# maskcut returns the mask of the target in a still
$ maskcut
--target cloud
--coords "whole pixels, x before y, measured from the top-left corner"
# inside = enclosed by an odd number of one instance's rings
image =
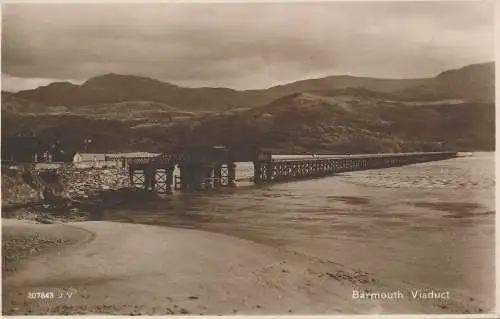
[[[223,86],[237,88],[260,88],[310,77],[344,73],[388,77],[421,77],[432,76],[445,69],[459,67],[467,64],[493,60],[493,11],[491,2],[387,2],[373,3],[319,2],[315,3],[164,4],[4,4],[3,11],[2,72],[13,78],[64,79],[78,81],[109,72],[148,76],[186,86]]]

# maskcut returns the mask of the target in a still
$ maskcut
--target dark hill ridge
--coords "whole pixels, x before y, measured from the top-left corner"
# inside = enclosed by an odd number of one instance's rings
[[[486,63],[472,64],[458,69],[445,71],[439,74],[435,79],[442,81],[450,80],[454,81],[464,79],[469,83],[487,83],[494,80],[494,63],[492,62],[490,63]]]
[[[25,115],[40,116],[44,115],[73,116],[78,116],[84,118],[103,119],[125,121],[133,121],[140,125],[145,121],[152,123],[169,123],[181,118],[189,118],[203,113],[201,112],[195,112],[181,111],[163,103],[147,101],[127,101],[101,104],[89,105],[68,108],[64,106],[46,106],[36,102],[14,96],[12,93],[2,92],[2,103],[1,107],[3,112],[14,115]]]
[[[494,149],[494,105],[490,103],[443,100],[424,102],[402,101],[387,93],[373,93],[367,89],[347,89],[295,93],[259,107],[234,109],[195,116],[179,121],[156,120],[161,125],[150,125],[155,122],[150,120],[116,121],[77,116],[29,115],[2,114],[2,141],[20,131],[29,130],[46,142],[57,138],[70,147],[76,147],[89,137],[94,141],[91,152],[147,151],[161,152],[173,146],[192,144],[265,147],[290,153],[311,152],[342,153],[402,152],[452,150],[469,151]]]
[[[494,150],[494,106],[488,103],[474,102],[451,103],[447,100],[417,103],[388,100],[386,95],[370,95],[368,90],[350,90],[318,91],[311,93],[296,93],[277,100],[267,105],[236,113],[228,112],[209,117],[191,126],[184,137],[183,143],[202,142],[209,144],[242,145],[257,145],[293,153],[302,152],[349,153],[398,152],[452,150]]]
[[[2,91],[1,102],[1,110],[8,113],[18,114],[21,113],[38,112],[41,110],[46,110],[47,108],[45,105],[22,98],[16,97],[14,93],[9,92],[5,91]]]
[[[68,82],[55,82],[46,86],[42,86],[32,90],[21,91],[13,94],[14,97],[32,101],[49,106],[57,106],[62,105],[66,106],[73,101],[74,97],[78,96],[79,90],[79,86]]]
[[[42,141],[60,140],[63,144],[78,149],[88,137],[94,141],[89,152],[141,151],[162,152],[172,146],[195,144],[266,147],[291,153],[305,152],[346,153],[396,152],[452,150],[467,151],[494,149],[494,105],[492,101],[494,65],[490,63],[469,66],[461,69],[443,72],[433,79],[393,80],[347,77],[333,77],[301,81],[265,90],[242,91],[220,88],[184,88],[148,78],[111,74],[90,79],[82,85],[56,83],[33,90],[16,93],[2,92],[2,141],[8,148],[9,138],[21,131],[31,131]],[[200,105],[211,107],[210,112],[199,112]]]
[[[132,85],[137,85],[141,87],[149,86],[153,92],[156,89],[163,89],[167,88],[174,89],[179,89],[180,87],[164,82],[154,79],[146,77],[127,75],[123,75],[111,73],[108,74],[91,78],[84,82],[81,86],[92,89],[112,90],[121,89],[125,89],[129,88],[134,89]]]
[[[408,88],[404,92],[405,95],[431,99],[442,98],[460,98],[468,100],[485,101],[483,102],[494,103],[495,83],[495,76],[494,63],[477,64],[469,65],[459,69],[444,71],[431,81],[417,86]]]
[[[299,93],[311,91],[315,91],[334,90],[351,88],[358,89],[364,89],[375,92],[386,93],[395,93],[411,87],[427,84],[432,79],[381,79],[365,77],[343,76],[330,76],[325,78],[304,80],[270,88],[266,90],[250,91],[250,92],[258,93],[264,95],[269,102],[278,98],[295,93]]]
[[[474,101],[481,101],[492,102],[494,89],[494,63],[482,63],[468,66],[460,69],[443,72],[434,78],[424,79],[381,79],[364,77],[344,76],[330,76],[325,78],[305,80],[261,90],[253,90],[241,91],[225,88],[185,88],[150,78],[128,75],[109,74],[92,78],[81,85],[77,85],[66,82],[52,84],[35,89],[17,92],[14,96],[43,104],[49,106],[65,106],[69,108],[81,106],[129,101],[148,101],[162,103],[183,110],[196,110],[219,111],[239,107],[253,107],[266,104],[285,96],[295,93],[323,90],[333,90],[351,88],[360,88],[381,93],[389,93],[398,95],[402,98],[425,99],[459,98]]]
[[[17,92],[15,96],[41,103],[48,106],[53,105],[63,105],[69,108],[83,106],[130,101],[148,101],[162,103],[184,110],[220,110],[232,107],[241,99],[242,94],[234,90],[222,88],[184,88],[150,78],[128,75],[108,74],[89,79],[81,85],[55,83],[35,89]]]

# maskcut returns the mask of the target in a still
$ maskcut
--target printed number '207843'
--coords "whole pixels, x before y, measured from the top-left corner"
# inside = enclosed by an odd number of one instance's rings
[[[54,292],[28,292],[28,294],[27,298],[30,299],[54,299],[55,297]]]

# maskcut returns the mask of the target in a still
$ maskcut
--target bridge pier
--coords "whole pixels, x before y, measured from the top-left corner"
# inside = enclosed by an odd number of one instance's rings
[[[214,188],[218,188],[222,186],[221,184],[222,180],[222,164],[218,163],[214,166],[213,171],[213,182]]]
[[[220,185],[222,187],[232,187],[236,186],[235,182],[236,176],[236,164],[233,162],[229,162],[231,163],[223,164],[220,167],[221,176]]]
[[[254,183],[268,182],[276,179],[275,176],[275,168],[276,164],[272,162],[269,162],[258,161],[254,162]]]
[[[198,162],[196,163],[179,163],[180,175],[180,185],[179,189],[182,191],[197,190],[214,189],[222,187],[235,187],[236,164],[231,162],[227,164],[215,163],[206,163]]]
[[[145,169],[144,167],[145,183],[145,190],[148,191],[153,191],[155,188],[155,174],[153,169],[148,167],[146,167]]]
[[[145,188],[145,186],[144,179],[145,179],[144,175],[144,171],[141,169],[136,169],[132,167],[129,168],[129,173],[130,181],[131,185],[136,188]]]
[[[202,182],[204,178],[203,166],[199,163],[179,163],[180,175],[180,191],[195,190],[201,190],[202,186]]]
[[[256,184],[261,182],[262,180],[262,167],[263,163],[259,161],[254,161],[256,162],[253,162],[254,169],[253,180]]]
[[[172,187],[174,166],[167,166],[169,167],[158,168],[153,170],[153,185],[152,191],[156,191],[157,193],[168,194],[172,194]]]
[[[146,191],[153,191],[158,193],[169,194],[173,193],[171,187],[173,178],[173,174],[174,166],[161,167],[139,166],[129,166],[129,172],[130,180],[133,187],[145,190]]]

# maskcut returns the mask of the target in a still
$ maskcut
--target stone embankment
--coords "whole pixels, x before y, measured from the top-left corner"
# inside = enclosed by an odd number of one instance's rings
[[[130,180],[126,171],[122,169],[118,168],[76,168],[73,166],[67,166],[59,170],[59,179],[64,191],[63,195],[66,199],[81,201],[87,200],[99,195],[103,192],[115,191],[130,187]]]
[[[6,170],[2,170],[1,179],[1,198],[2,208],[12,208],[25,206],[39,202],[41,196],[40,191],[31,186],[26,178],[26,173],[23,169],[13,170],[8,169]]]
[[[78,203],[103,203],[105,197],[115,197],[120,198],[119,193],[130,190],[130,182],[127,172],[120,168],[99,168],[95,167],[79,168],[72,165],[65,165],[54,171],[38,171],[32,167],[26,166],[2,171],[2,207],[5,212],[2,216],[41,221],[55,218],[60,221],[75,220],[83,220],[87,219],[78,207]]]

